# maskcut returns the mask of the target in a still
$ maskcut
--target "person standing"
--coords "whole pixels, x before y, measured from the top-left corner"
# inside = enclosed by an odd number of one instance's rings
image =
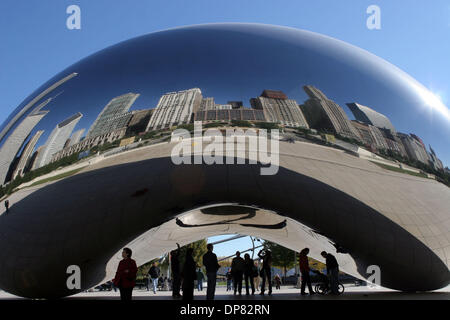
[[[305,295],[306,294],[305,290],[307,284],[308,286],[309,294],[312,295],[314,294],[311,283],[310,274],[308,255],[310,251],[309,248],[305,248],[300,252],[299,257],[299,267],[301,274],[301,295]]]
[[[176,250],[171,251],[170,256],[171,261],[172,283],[172,297],[176,298],[180,298],[181,297],[180,292],[180,288],[181,282],[180,273],[179,252],[179,248]]]
[[[329,278],[330,284],[331,293],[335,295],[339,294],[338,290],[339,282],[338,276],[339,272],[339,267],[338,263],[336,259],[333,255],[328,253],[324,250],[321,254],[326,260],[326,262],[327,274]]]
[[[259,266],[258,262],[255,262],[254,267],[256,270],[256,271],[254,279],[254,284],[255,290],[260,290],[260,281],[261,279],[259,275],[259,269],[258,264]]]
[[[218,269],[219,270],[220,266],[218,262],[216,254],[213,253],[213,245],[208,243],[207,248],[208,252],[203,255],[203,265],[205,266],[207,277],[207,300],[214,300],[216,284],[217,274]],[[228,289],[228,283],[227,285],[227,291]]]
[[[197,287],[198,291],[202,291],[203,287],[203,282],[204,276],[203,272],[202,272],[200,267],[198,267],[197,270]]]
[[[157,289],[158,285],[158,282],[160,271],[156,264],[156,262],[153,262],[151,267],[149,270],[148,275],[151,281],[154,294],[156,294]]]
[[[262,284],[261,295],[264,295],[265,289],[266,280],[267,278],[268,286],[268,294],[271,296],[272,292],[271,269],[272,259],[271,251],[263,249],[258,254],[258,256],[263,260],[262,271],[261,269],[262,279]]]
[[[242,296],[242,286],[243,274],[245,270],[245,263],[244,259],[240,257],[240,252],[238,251],[236,252],[236,256],[232,261],[231,268],[231,272],[233,276],[234,288],[234,293],[235,295],[238,291],[240,296],[241,294]]]
[[[258,275],[258,271],[254,264],[253,260],[251,259],[249,254],[244,254],[245,268],[244,272],[246,291],[246,295],[249,295],[249,281],[252,290],[252,294],[253,296],[255,292],[254,277]]]
[[[197,275],[196,272],[196,265],[193,256],[194,251],[193,248],[188,248],[186,252],[185,262],[182,271],[182,283],[183,297],[183,301],[192,301],[194,298],[194,283]]]
[[[276,289],[280,290],[281,288],[281,279],[279,275],[280,274],[276,274],[274,278],[275,283],[276,287]]]
[[[124,248],[122,252],[122,259],[119,264],[115,277],[113,281],[114,285],[119,288],[122,301],[128,301],[132,300],[132,292],[135,285],[137,270],[137,268],[135,260],[131,259],[132,254],[132,250],[128,248]]]
[[[9,200],[5,200],[4,204],[5,206],[6,212],[4,213],[8,214],[9,212]]]
[[[232,290],[232,279],[231,268],[227,271],[226,275],[227,285],[227,290],[225,291],[229,291]]]

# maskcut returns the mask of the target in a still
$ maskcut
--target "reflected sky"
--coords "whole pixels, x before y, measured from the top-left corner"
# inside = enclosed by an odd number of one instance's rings
[[[129,92],[140,93],[139,97],[130,110],[154,108],[164,93],[198,87],[202,90],[203,97],[214,97],[217,104],[240,100],[249,108],[249,99],[260,95],[264,89],[282,90],[290,98],[301,104],[308,98],[301,87],[312,84],[345,109],[350,119],[355,119],[345,104],[351,102],[358,102],[386,115],[399,132],[417,134],[426,144],[430,144],[447,167],[450,162],[450,122],[448,109],[422,86],[402,71],[370,53],[335,39],[309,32],[290,28],[255,24],[215,24],[179,28],[154,33],[115,45],[84,59],[60,73],[32,94],[2,125],[2,130],[16,113],[35,97],[54,83],[74,72],[79,74],[39,100],[55,97],[44,109],[51,110],[34,129],[32,134],[38,130],[46,130],[35,147],[43,145],[56,124],[78,112],[84,115],[74,130],[83,128],[87,131],[106,104],[113,98]]]

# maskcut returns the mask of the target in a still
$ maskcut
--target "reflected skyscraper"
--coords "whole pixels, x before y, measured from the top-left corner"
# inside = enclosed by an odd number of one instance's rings
[[[35,105],[35,104],[49,93],[71,79],[79,74],[74,72],[56,82],[52,85],[43,91],[34,98],[27,104],[16,114],[14,116],[5,127],[4,127],[0,133],[0,144],[4,137],[9,131],[23,115]]]
[[[47,140],[45,145],[45,149],[40,152],[37,159],[36,169],[46,165],[50,163],[54,154],[63,148],[67,140],[71,135],[74,128],[83,116],[81,113],[77,113],[57,125],[52,132]]]
[[[250,104],[254,109],[263,110],[267,121],[280,123],[287,126],[310,128],[305,118],[296,101],[288,98],[282,91],[264,90],[260,97],[251,99]]]
[[[303,106],[308,123],[312,128],[329,130],[345,137],[354,139],[361,140],[360,134],[353,126],[342,107],[333,101],[327,98],[323,92],[313,86],[303,86],[310,99],[305,102]]]
[[[347,105],[354,115],[357,120],[364,123],[380,128],[389,129],[393,132],[397,132],[394,127],[388,118],[384,115],[366,106],[356,103],[347,103]]]
[[[203,99],[201,90],[197,87],[192,89],[176,92],[167,93],[161,97],[156,108],[155,109],[148,125],[146,131],[170,127],[174,125],[186,124],[190,122],[193,114],[199,109]]]
[[[140,95],[135,93],[129,93],[114,98],[106,105],[102,111],[98,116],[87,133],[86,137],[93,137],[101,135],[115,130],[119,128],[125,127],[130,120],[132,116],[132,114],[128,112],[131,107],[136,100]]]
[[[39,111],[45,104],[41,104],[17,126],[13,132],[9,136],[1,147],[0,150],[0,183],[3,184],[9,180],[7,176],[11,165],[16,156],[22,147],[24,142],[27,138],[33,129],[42,119],[50,111]]]
[[[420,142],[420,141],[416,140],[412,135],[408,135],[403,133],[397,133],[397,135],[403,144],[405,148],[407,154],[410,159],[414,160],[419,161],[425,164],[428,164],[429,159],[428,154],[426,150]]]
[[[84,127],[83,129],[77,130],[79,131],[74,132],[70,138],[69,146],[71,146],[80,142],[82,136],[85,131]]]
[[[22,152],[19,162],[16,169],[15,169],[11,180],[14,180],[16,177],[21,176],[24,174],[28,164],[33,154],[33,151],[39,139],[42,135],[44,132],[44,130],[38,130],[34,135],[29,141]]]

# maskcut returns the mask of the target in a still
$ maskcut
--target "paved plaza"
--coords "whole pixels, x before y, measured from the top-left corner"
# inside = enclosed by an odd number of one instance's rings
[[[219,286],[216,290],[216,300],[243,301],[252,301],[259,300],[263,301],[280,300],[356,300],[450,300],[450,286],[443,289],[432,292],[416,293],[407,293],[386,289],[370,289],[364,286],[359,287],[351,286],[346,286],[345,293],[339,296],[326,295],[300,296],[300,290],[291,286],[282,286],[280,290],[274,290],[271,296],[266,295],[262,296],[258,294],[247,296],[245,294],[245,289],[243,296],[238,295],[234,296],[232,291],[227,292],[225,286]],[[120,300],[119,291],[96,291],[94,292],[84,292],[64,299],[73,300]],[[170,291],[159,291],[155,294],[151,291],[144,289],[134,289],[133,296],[133,300],[173,300]],[[0,300],[22,300],[23,298],[11,295],[3,291],[0,291]],[[194,295],[194,300],[204,300],[206,297],[206,285],[201,292],[195,290]]]

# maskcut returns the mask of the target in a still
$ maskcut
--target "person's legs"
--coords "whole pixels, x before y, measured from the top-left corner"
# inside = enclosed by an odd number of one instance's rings
[[[238,272],[234,272],[233,277],[233,284],[234,294],[236,294],[238,289],[238,281],[237,276],[238,278]]]
[[[338,269],[336,268],[330,270],[330,288],[332,293],[334,294],[338,294]]]
[[[265,269],[265,273],[267,277],[268,285],[268,294],[270,295],[272,292],[272,286],[271,275],[271,271],[269,267],[266,271]]]
[[[216,273],[214,272],[210,272],[212,273],[207,273],[207,300],[214,300],[215,289],[216,283]]]
[[[244,274],[245,283],[246,295],[249,295],[249,281],[250,277],[249,274],[245,273]]]
[[[301,272],[301,294],[307,294],[305,293],[306,283],[306,277],[304,272]]]
[[[308,285],[308,289],[310,294],[314,294],[314,292],[312,288],[311,279],[309,273],[310,272],[307,272],[306,277],[306,284]]]
[[[266,274],[264,270],[262,277],[261,292],[261,294],[264,294],[265,288],[266,278]]]
[[[242,293],[242,286],[243,276],[243,272],[241,271],[239,272],[238,273],[238,291],[241,296]]]
[[[255,292],[255,290],[254,277],[251,275],[249,275],[250,282],[252,291],[252,296]]]
[[[158,280],[159,279],[155,278],[150,279],[152,280],[153,292],[156,294],[158,282]]]

